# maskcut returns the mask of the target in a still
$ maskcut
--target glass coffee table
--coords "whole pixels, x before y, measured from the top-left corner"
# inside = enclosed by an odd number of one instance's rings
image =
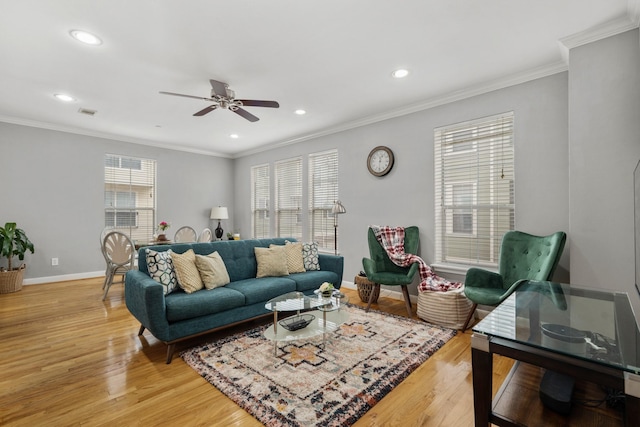
[[[524,425],[537,420],[519,420],[515,425],[513,416],[507,411],[517,405],[503,405],[501,401],[513,375],[508,376],[492,402],[492,386],[493,354],[499,354],[515,360],[514,369],[522,362],[620,391],[625,397],[624,425],[637,427],[640,422],[640,332],[627,293],[592,289],[567,284],[539,281],[527,281],[520,285],[516,291],[475,326],[471,340],[475,426],[486,426],[490,423],[503,426]],[[517,390],[511,394],[519,396],[518,405],[531,408],[524,400],[525,392]]]
[[[337,330],[342,324],[348,320],[348,312],[340,309],[348,303],[348,297],[336,290],[331,297],[313,296],[307,296],[300,292],[291,292],[272,299],[265,304],[265,308],[274,312],[274,323],[265,330],[264,335],[267,339],[274,341],[274,355],[277,355],[278,343],[311,338],[323,334],[323,347],[326,342],[326,334]],[[306,317],[313,316],[313,320],[307,325],[295,330],[289,330],[280,323],[284,320],[279,318],[279,313],[295,312],[294,316],[302,316]],[[291,317],[283,319],[290,323]]]

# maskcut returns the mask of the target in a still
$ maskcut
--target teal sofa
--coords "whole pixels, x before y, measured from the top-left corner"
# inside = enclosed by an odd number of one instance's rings
[[[166,364],[171,362],[177,342],[256,318],[271,314],[265,307],[265,303],[275,297],[290,292],[297,291],[310,295],[324,282],[331,282],[338,289],[342,282],[344,261],[342,256],[319,253],[320,269],[285,276],[256,278],[257,266],[254,248],[259,247],[268,248],[270,244],[285,245],[285,238],[272,238],[234,241],[219,241],[204,243],[188,243],[152,246],[147,248],[160,252],[170,249],[177,253],[183,253],[192,248],[196,254],[205,255],[217,251],[225,263],[231,282],[225,286],[209,290],[203,290],[188,294],[178,289],[165,296],[161,285],[148,275],[145,248],[139,249],[138,270],[128,271],[125,280],[125,299],[128,310],[141,324],[138,335],[142,335],[145,329],[168,346]],[[296,241],[290,237],[287,241]]]

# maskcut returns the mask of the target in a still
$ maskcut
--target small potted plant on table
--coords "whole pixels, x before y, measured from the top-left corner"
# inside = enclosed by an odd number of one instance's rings
[[[27,250],[34,254],[34,246],[27,236],[24,230],[17,228],[16,223],[8,222],[4,227],[0,227],[0,257],[6,257],[8,261],[6,270],[4,267],[0,268],[0,294],[14,292],[22,290],[23,276],[26,266],[24,263],[13,269],[12,262],[13,257],[18,256],[19,261],[23,261]]]

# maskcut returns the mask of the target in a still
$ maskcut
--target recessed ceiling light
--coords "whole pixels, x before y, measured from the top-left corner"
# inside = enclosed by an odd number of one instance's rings
[[[234,133],[235,134],[230,134],[230,136],[229,134],[230,138],[234,139],[238,139],[239,137],[239,135]]]
[[[393,72],[392,75],[395,78],[402,78],[406,77],[409,73],[409,71],[405,69],[398,69]]]
[[[295,114],[300,115],[304,115],[306,114],[306,110],[302,109],[297,109],[296,111],[295,109]]]
[[[93,45],[98,45],[102,44],[102,40],[95,35],[85,31],[81,30],[72,30],[68,33],[75,39],[86,44]]]
[[[57,99],[64,102],[71,102],[76,101],[76,99],[66,94],[61,94],[57,93],[53,95],[56,99]]]

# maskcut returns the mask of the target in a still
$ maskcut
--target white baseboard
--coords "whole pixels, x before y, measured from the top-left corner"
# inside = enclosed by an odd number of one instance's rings
[[[23,285],[31,285],[47,283],[52,283],[56,282],[76,280],[99,277],[104,276],[105,272],[103,271],[92,272],[78,273],[62,275],[43,277],[24,279]]]
[[[389,290],[385,288],[381,287],[380,296],[382,296],[397,300],[404,301],[404,297],[401,291],[397,291]],[[353,282],[343,281],[341,286],[350,289],[357,290],[357,285]],[[417,305],[417,301],[418,295],[410,295],[410,299],[412,303],[416,303]]]

